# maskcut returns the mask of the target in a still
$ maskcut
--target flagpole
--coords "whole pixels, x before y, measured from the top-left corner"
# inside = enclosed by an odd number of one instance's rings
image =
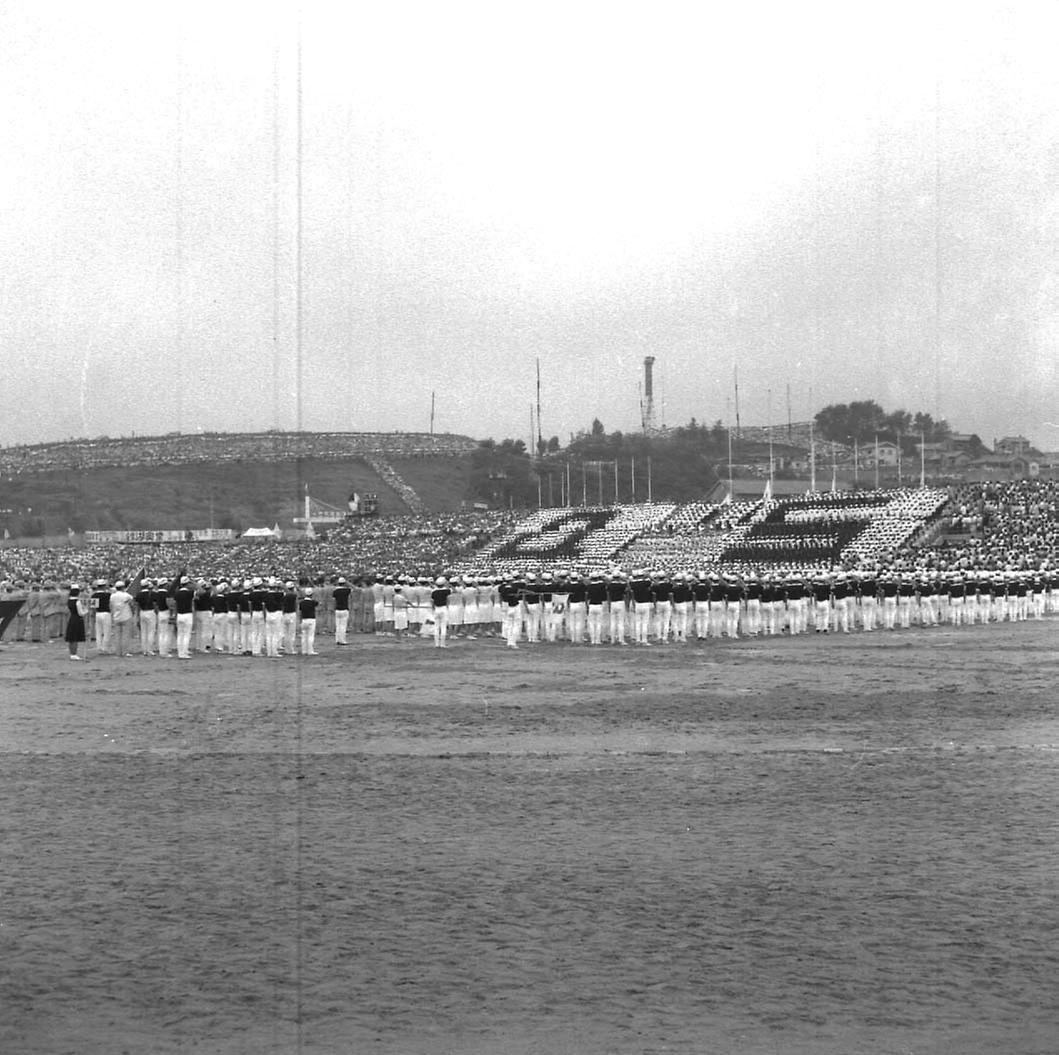
[[[737,440],[741,438],[740,412],[739,405],[738,366],[734,366],[734,383],[735,405],[736,428]]]
[[[920,489],[925,489],[925,432],[921,429],[921,444],[920,442],[921,458]]]
[[[636,481],[635,472],[635,458],[631,454],[630,459],[631,491],[631,501],[634,505],[636,501],[635,496],[635,485]]]
[[[618,469],[618,459],[615,457],[614,464],[614,504],[617,505],[619,500],[618,497],[619,484]]]
[[[732,464],[733,455],[732,448],[732,435],[731,426],[727,429],[728,451],[728,466],[729,500],[734,501],[733,465]]]
[[[816,473],[815,448],[814,419],[810,418],[810,470],[811,476],[810,489],[814,494],[816,491]]]
[[[879,490],[879,441],[878,432],[875,435],[875,489]]]
[[[653,500],[652,493],[652,462],[649,454],[647,457],[647,500],[648,504],[652,504]]]
[[[768,401],[768,419],[769,423],[768,428],[769,454],[769,478],[770,490],[774,483],[774,456],[773,439],[772,416],[771,388],[767,389]]]

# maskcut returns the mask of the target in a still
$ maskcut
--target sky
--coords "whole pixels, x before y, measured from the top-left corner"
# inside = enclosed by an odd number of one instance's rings
[[[270,429],[424,431],[452,432],[483,438],[529,438],[540,362],[542,435],[563,441],[598,418],[608,430],[640,428],[643,357],[655,356],[655,422],[733,421],[737,375],[742,424],[804,420],[825,404],[872,398],[888,409],[923,410],[987,441],[1021,432],[1046,450],[1058,447],[1059,369],[1059,4],[1049,3],[561,3],[509,4],[53,3],[0,2],[3,163],[0,167],[0,364],[5,406],[0,445],[89,436]]]

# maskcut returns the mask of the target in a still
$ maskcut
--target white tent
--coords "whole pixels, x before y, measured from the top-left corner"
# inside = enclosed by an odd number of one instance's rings
[[[278,529],[263,527],[265,528],[250,528],[243,532],[241,538],[257,538],[266,539],[279,538],[280,536]]]

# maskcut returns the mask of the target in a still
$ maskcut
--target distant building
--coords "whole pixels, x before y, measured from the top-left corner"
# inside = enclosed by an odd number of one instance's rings
[[[896,467],[900,460],[900,451],[898,445],[889,441],[880,441],[877,445],[873,443],[865,446],[862,451],[862,457],[861,466],[871,468],[877,464],[881,467]]]
[[[948,442],[917,443],[916,447],[926,471],[931,475],[954,475],[962,472],[973,462],[966,450],[954,449]]]
[[[975,434],[951,433],[947,438],[947,442],[950,448],[956,450],[969,450],[975,446],[974,440],[979,439]]]
[[[965,469],[964,478],[970,482],[982,482],[992,480],[1009,480],[1025,478],[1031,474],[1031,464],[1038,466],[1037,462],[1025,457],[996,452],[970,461]]]
[[[1030,450],[1032,445],[1026,437],[1020,435],[1005,437],[994,443],[994,453],[999,454],[1018,456],[1026,454]]]

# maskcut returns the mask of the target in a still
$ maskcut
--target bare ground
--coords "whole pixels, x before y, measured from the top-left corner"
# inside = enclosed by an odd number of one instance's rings
[[[502,1053],[1046,1053],[1059,1049],[1059,826],[1059,640],[1057,619],[1014,625],[619,650],[544,645],[509,653],[495,641],[459,642],[443,653],[419,643],[369,638],[311,659],[65,660],[63,646],[9,645],[0,650],[0,784],[4,802],[0,962],[0,1050],[6,1053]]]

